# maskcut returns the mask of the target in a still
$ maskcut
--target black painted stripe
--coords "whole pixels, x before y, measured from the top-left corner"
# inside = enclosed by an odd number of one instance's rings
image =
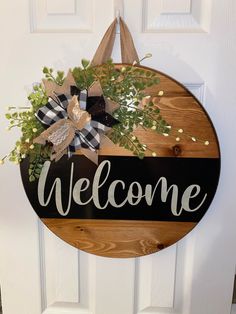
[[[194,198],[190,199],[190,208],[196,208],[207,193],[207,197],[200,209],[194,212],[188,212],[183,210],[180,216],[174,215],[171,209],[171,203],[172,191],[169,192],[166,201],[161,200],[161,184],[158,185],[151,207],[148,205],[144,196],[138,205],[131,205],[127,203],[121,208],[115,208],[110,203],[106,209],[97,209],[92,200],[87,206],[78,205],[72,200],[70,211],[66,217],[60,215],[55,204],[55,193],[53,193],[51,200],[48,206],[44,207],[39,204],[37,190],[38,186],[38,182],[29,183],[28,178],[28,159],[24,160],[21,164],[21,175],[25,190],[29,200],[33,208],[40,218],[60,218],[97,219],[138,220],[161,221],[198,222],[209,208],[216,191],[218,183],[220,171],[220,159],[216,158],[188,158],[148,157],[140,160],[136,157],[110,156],[99,156],[99,163],[105,160],[111,161],[111,170],[108,178],[104,184],[99,190],[99,198],[102,205],[106,204],[109,185],[115,180],[121,180],[126,183],[124,191],[119,184],[117,186],[116,201],[119,205],[126,198],[128,188],[133,181],[139,182],[143,189],[144,195],[144,189],[147,184],[154,187],[161,177],[166,177],[168,188],[172,185],[178,186],[178,212],[180,211],[183,193],[192,184],[199,185],[201,189],[200,193]],[[62,186],[62,197],[63,207],[67,208],[70,182],[71,166],[74,162],[73,187],[79,178],[88,178],[91,183],[89,188],[81,194],[82,201],[89,199],[92,193],[92,184],[97,167],[84,156],[75,155],[70,160],[65,156],[59,162],[51,164],[47,179],[45,191],[45,197],[47,197],[55,179],[59,176]],[[105,172],[102,173],[101,182],[104,178]],[[133,191],[137,194],[137,188]]]

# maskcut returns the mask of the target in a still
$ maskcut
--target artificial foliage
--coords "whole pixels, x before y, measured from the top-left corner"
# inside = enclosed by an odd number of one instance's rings
[[[135,63],[132,65],[116,65],[110,59],[106,64],[97,67],[91,66],[89,61],[83,59],[81,63],[81,67],[75,67],[72,71],[73,76],[77,86],[81,90],[87,90],[94,82],[99,81],[102,88],[104,97],[117,103],[119,106],[111,115],[120,122],[116,124],[108,131],[107,135],[112,142],[130,151],[136,156],[141,159],[145,157],[145,152],[150,149],[146,144],[141,142],[134,132],[137,127],[141,127],[146,130],[151,129],[152,131],[165,136],[171,135],[172,129],[170,124],[162,118],[160,110],[155,102],[145,91],[149,87],[159,84],[159,79],[156,72],[138,67]],[[41,83],[33,86],[33,90],[28,97],[31,106],[26,108],[9,107],[9,112],[5,115],[9,122],[9,130],[15,127],[20,128],[22,135],[9,155],[5,156],[0,162],[3,163],[6,158],[17,164],[21,162],[24,158],[29,157],[30,163],[29,170],[29,180],[32,181],[39,178],[43,165],[46,160],[50,160],[52,152],[52,146],[48,141],[45,145],[37,144],[34,140],[44,131],[44,127],[36,117],[36,112],[48,103],[49,99],[45,91],[44,85]],[[54,82],[59,85],[62,85],[65,79],[65,75],[63,71],[57,71],[55,75],[52,68],[43,67],[43,72],[46,80]],[[179,136],[174,135],[178,142],[184,130],[178,129]],[[158,152],[151,151],[152,156],[158,156]],[[157,96],[160,98],[163,94],[163,91],[159,91]],[[190,136],[193,141],[198,141],[195,137]],[[203,141],[206,146],[210,143],[207,141]],[[144,59],[151,56],[147,54]]]

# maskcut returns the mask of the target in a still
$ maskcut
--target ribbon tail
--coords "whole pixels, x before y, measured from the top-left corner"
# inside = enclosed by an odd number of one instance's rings
[[[58,152],[54,157],[55,162],[59,161],[67,152],[66,149],[60,152],[61,153]],[[52,161],[52,158],[51,159]]]
[[[101,148],[106,147],[112,148],[112,146],[116,147],[116,146],[105,134],[101,134],[100,137],[100,146]]]
[[[106,98],[105,99],[105,111],[111,115],[112,115],[112,113],[116,110],[120,108],[120,105],[117,103],[113,101]]]
[[[84,155],[91,161],[95,164],[98,165],[98,155],[96,151],[97,150],[93,151],[90,149],[81,148],[80,150],[83,155]]]
[[[45,125],[49,126],[62,119],[67,118],[67,113],[64,107],[63,102],[60,101],[60,99],[51,99],[46,105],[38,109],[38,110],[35,114],[36,118],[44,125]],[[68,102],[66,97],[63,95],[58,96],[64,99],[61,100],[66,103]]]
[[[75,135],[74,139],[73,139],[68,148],[68,157],[70,158],[76,151],[77,150],[81,148],[82,141],[80,136],[79,133],[76,132]]]
[[[74,139],[71,143],[68,149],[68,155],[69,157],[78,150],[87,158],[97,165],[98,163],[98,155],[96,151],[96,148],[92,145],[88,139],[86,139],[86,134],[84,134],[81,132],[76,132],[75,135]],[[84,128],[84,132],[89,131],[85,129]],[[92,127],[91,129],[88,130],[90,131],[92,131]],[[95,135],[97,134],[95,131]],[[98,144],[97,141],[96,144]],[[84,148],[83,146],[84,144]]]
[[[97,121],[92,120],[90,123],[93,128],[100,134],[104,134],[102,133],[107,132],[112,128],[106,126],[103,124]]]
[[[72,86],[76,86],[76,82],[75,81],[72,73],[70,69],[64,81],[63,85],[59,85],[53,81],[48,81],[47,79],[43,79],[43,83],[47,96],[52,98],[55,97],[55,94],[68,94],[70,91],[70,87]]]
[[[33,141],[34,145],[36,142],[36,144],[45,145],[46,143],[47,137],[44,133],[43,131],[39,136],[34,139]]]
[[[99,81],[94,82],[90,87],[89,86],[88,95],[89,97],[94,96],[100,96],[104,93],[103,92],[101,85]]]
[[[83,155],[84,155],[90,160],[97,165],[98,163],[98,155],[96,149],[98,149],[100,145],[100,134],[99,134],[97,129],[93,128],[92,125],[88,124],[84,129],[79,132],[79,137],[81,142],[81,146],[80,150]],[[83,147],[84,144],[86,148]]]

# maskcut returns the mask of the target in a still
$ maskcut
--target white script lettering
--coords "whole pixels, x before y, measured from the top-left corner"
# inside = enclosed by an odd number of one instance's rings
[[[190,208],[190,200],[196,198],[201,193],[201,188],[198,184],[193,184],[187,187],[183,193],[181,199],[181,207],[178,209],[179,189],[175,183],[168,187],[168,183],[166,177],[160,177],[154,187],[150,183],[143,186],[138,182],[134,181],[128,186],[121,180],[115,180],[111,182],[107,188],[107,196],[102,205],[100,193],[107,183],[111,170],[111,161],[105,160],[97,167],[92,184],[88,178],[80,178],[73,187],[74,169],[74,164],[72,161],[71,165],[70,180],[68,188],[68,197],[66,209],[63,209],[61,181],[61,178],[56,178],[51,188],[47,198],[45,196],[45,188],[48,174],[51,162],[47,161],[45,163],[40,176],[38,186],[38,198],[41,206],[48,206],[52,197],[53,193],[55,189],[55,204],[59,214],[62,216],[67,216],[70,211],[72,199],[77,204],[82,206],[93,202],[96,208],[102,210],[106,209],[109,205],[116,208],[121,208],[127,203],[133,206],[137,205],[143,200],[145,200],[148,206],[152,206],[157,192],[157,188],[160,187],[160,192],[159,199],[165,204],[169,195],[170,199],[170,207],[171,211],[174,216],[180,216],[183,211],[190,212],[194,212],[200,209],[207,197],[207,194],[204,195],[196,208]],[[118,201],[121,190],[124,196],[123,200]],[[82,196],[86,191],[86,201]]]

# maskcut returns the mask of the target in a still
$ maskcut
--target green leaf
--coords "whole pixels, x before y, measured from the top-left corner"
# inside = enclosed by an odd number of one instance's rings
[[[29,181],[31,182],[35,181],[35,177],[32,175],[29,176]]]
[[[64,74],[64,72],[62,71],[57,71],[57,73],[58,77],[63,78]]]
[[[83,59],[82,58],[81,63],[82,65],[84,69],[85,69],[89,66],[90,62],[89,60]]]
[[[43,68],[43,73],[45,74],[49,73],[49,69],[46,67]]]
[[[36,168],[35,171],[36,174],[40,174],[42,169],[38,168]],[[37,166],[38,166],[38,165],[37,164]]]

